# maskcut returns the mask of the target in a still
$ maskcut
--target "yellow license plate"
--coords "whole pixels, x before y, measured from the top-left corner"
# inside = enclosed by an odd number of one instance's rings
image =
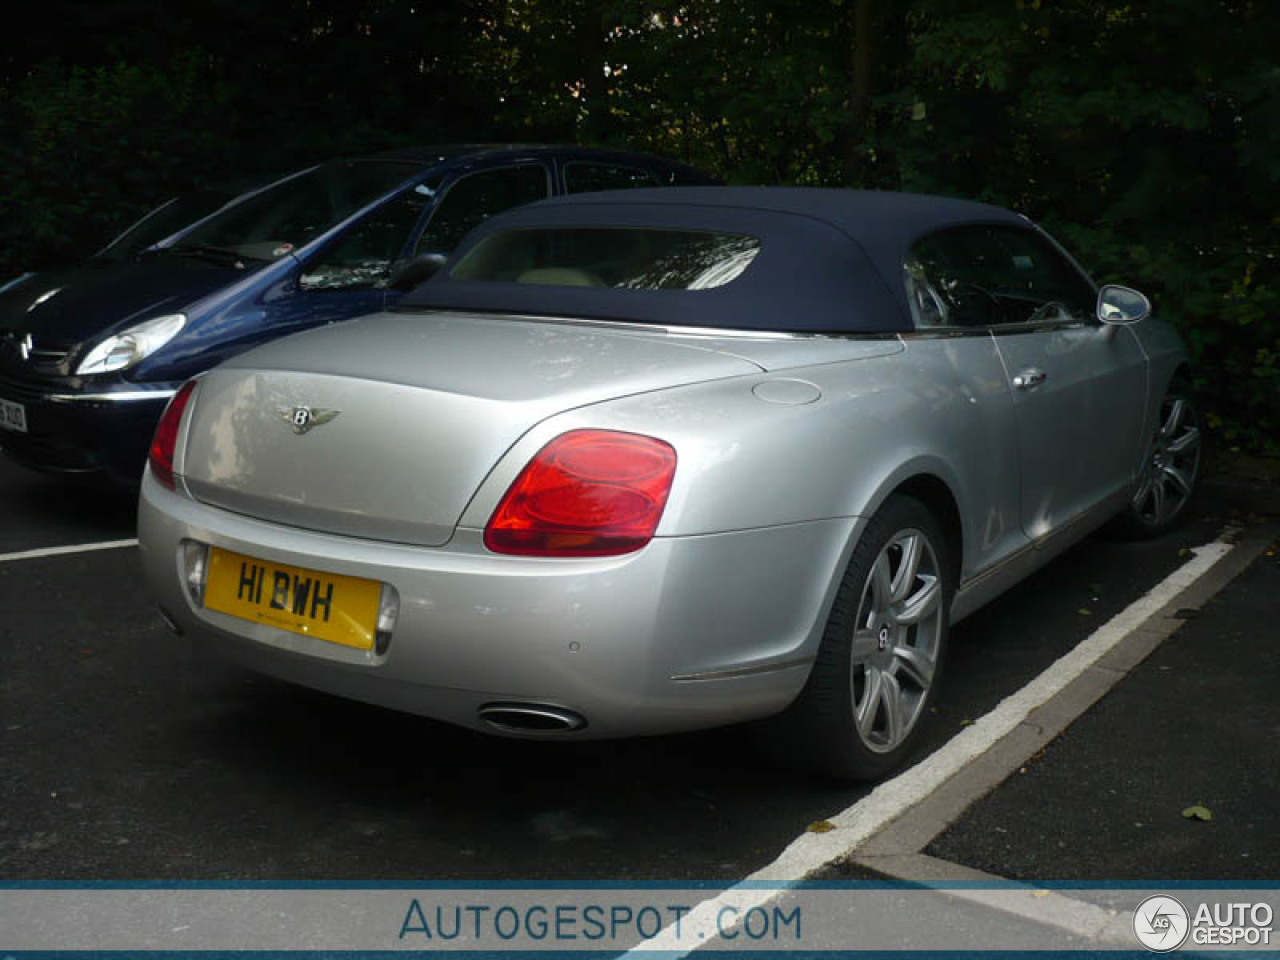
[[[266,624],[288,631],[363,650],[373,647],[379,608],[381,584],[374,581],[274,563],[212,547],[210,554],[204,601],[204,607],[252,622]]]

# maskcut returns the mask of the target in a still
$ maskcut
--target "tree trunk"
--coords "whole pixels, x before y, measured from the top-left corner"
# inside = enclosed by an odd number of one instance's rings
[[[603,0],[586,0],[581,4],[574,28],[575,42],[580,59],[580,73],[583,83],[581,94],[585,108],[585,117],[579,129],[579,140],[588,143],[605,143],[613,125],[609,104],[608,89],[612,79],[604,76],[604,67],[607,59],[606,40],[607,27]]]
[[[862,150],[868,135],[873,92],[875,34],[873,25],[875,0],[852,0],[851,72],[849,91],[849,121],[843,138],[844,182],[850,185],[861,185],[865,178],[865,155]]]

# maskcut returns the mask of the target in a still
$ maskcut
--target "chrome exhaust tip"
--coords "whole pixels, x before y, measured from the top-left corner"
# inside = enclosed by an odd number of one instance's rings
[[[586,728],[587,720],[575,712],[556,706],[544,704],[504,702],[484,704],[478,710],[479,719],[493,729],[508,734],[543,735],[574,732]]]

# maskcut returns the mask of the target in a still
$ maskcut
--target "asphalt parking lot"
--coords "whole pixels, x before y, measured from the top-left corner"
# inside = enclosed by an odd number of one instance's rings
[[[224,665],[161,627],[140,581],[134,547],[52,553],[48,549],[129,539],[134,532],[130,497],[51,481],[0,461],[0,813],[0,876],[7,880],[69,879],[376,880],[734,881],[759,870],[811,824],[858,801],[868,791],[796,775],[768,764],[741,728],[625,742],[540,744],[502,740],[301,690]],[[1165,540],[1137,545],[1093,537],[954,630],[945,690],[922,755],[943,745],[1183,563],[1191,548],[1216,537],[1223,518],[1202,515]],[[1045,842],[1029,831],[1025,844]]]
[[[1280,680],[1280,651],[1274,619],[1280,608],[1280,549],[1274,544],[1200,610],[1183,612],[1185,623],[1108,694],[1014,776],[967,811],[928,847],[932,855],[1007,877],[1031,881],[1038,877],[1083,881],[1163,879],[1185,881],[1204,879],[1263,882],[1280,878],[1280,768],[1274,761],[1280,714],[1274,695]]]

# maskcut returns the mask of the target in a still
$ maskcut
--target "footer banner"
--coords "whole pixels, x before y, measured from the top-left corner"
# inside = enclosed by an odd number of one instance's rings
[[[623,885],[248,884],[0,883],[0,960],[61,957],[212,956],[371,957],[407,953],[473,957],[548,956],[667,958],[710,954],[809,957],[1051,955],[1091,953],[1138,956],[1165,953],[1280,953],[1273,927],[1280,900],[1280,886],[1230,887],[1199,884],[1154,888],[1104,884],[1038,887],[1012,883],[914,886],[870,883],[742,884],[726,889],[713,886]]]

